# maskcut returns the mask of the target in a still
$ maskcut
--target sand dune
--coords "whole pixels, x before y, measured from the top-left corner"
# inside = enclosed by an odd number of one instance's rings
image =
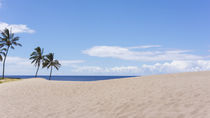
[[[0,85],[0,117],[3,118],[210,118],[210,72],[194,72],[192,73],[183,73],[175,74],[157,75],[151,76],[122,79],[88,82],[74,82],[52,81],[41,79],[31,79],[1,84]]]

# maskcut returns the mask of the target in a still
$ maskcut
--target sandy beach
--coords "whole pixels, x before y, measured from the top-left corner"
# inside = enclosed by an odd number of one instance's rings
[[[0,84],[0,117],[3,118],[210,118],[210,71],[204,72],[197,72],[173,74],[157,75],[122,79],[108,80],[89,82],[54,81],[50,81],[39,78],[28,79]]]

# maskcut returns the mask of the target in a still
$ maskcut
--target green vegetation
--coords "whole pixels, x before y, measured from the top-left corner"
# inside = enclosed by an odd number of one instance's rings
[[[44,54],[43,56],[44,50],[45,49],[41,49],[42,48],[38,47],[34,49],[35,51],[31,53],[30,57],[31,56],[29,59],[33,61],[30,63],[34,63],[35,67],[37,67],[36,73],[35,76],[36,78],[40,67],[40,66],[42,63],[44,59]]]
[[[10,48],[13,49],[15,49],[15,46],[22,46],[19,42],[18,44],[19,38],[20,37],[15,37],[14,33],[12,33],[12,31],[6,28],[1,32],[2,37],[0,37],[0,48],[2,48],[1,52],[4,56],[3,61],[3,66],[2,79],[4,79],[5,67],[6,59]]]
[[[0,84],[8,82],[17,81],[22,79],[10,78],[5,78],[3,79],[4,78],[0,79]]]
[[[15,46],[23,46],[17,41],[19,41],[19,37],[15,36],[15,34],[10,30],[6,28],[2,31],[0,31],[1,32],[0,41],[0,61],[3,61],[3,67],[2,78],[0,79],[0,83],[1,83],[18,80],[20,79],[17,79],[5,78],[5,69],[6,61],[10,48],[13,49],[15,49]],[[31,63],[35,65],[36,68],[37,66],[36,74],[35,72],[35,77],[37,77],[40,66],[42,63],[42,68],[46,68],[45,67],[48,69],[51,68],[50,71],[49,81],[51,79],[52,71],[53,67],[57,69],[58,70],[61,66],[61,65],[58,60],[54,60],[54,53],[49,53],[48,55],[44,55],[44,49],[42,49],[39,47],[38,47],[34,49],[34,50],[31,54],[29,59],[33,61]]]
[[[49,69],[50,67],[50,73],[49,80],[51,79],[52,71],[53,67],[57,69],[58,71],[59,69],[61,66],[61,65],[58,60],[54,60],[54,53],[50,53],[46,55],[44,55],[44,49],[42,49],[39,47],[38,47],[34,49],[35,51],[31,53],[30,57],[29,59],[33,61],[31,63],[33,64],[34,62],[35,67],[37,67],[36,73],[35,76],[36,78],[38,73],[41,63],[42,64],[42,68],[46,68]]]
[[[57,69],[58,71],[61,65],[58,60],[54,60],[54,54],[53,53],[49,53],[49,54],[45,56],[43,64],[43,68],[47,67],[47,69],[51,68],[50,71],[49,81],[51,79],[52,71],[53,67]]]

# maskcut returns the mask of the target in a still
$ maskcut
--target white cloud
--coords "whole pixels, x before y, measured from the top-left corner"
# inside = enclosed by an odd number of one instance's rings
[[[35,73],[36,69],[34,66],[34,64],[31,64],[31,60],[30,60],[27,58],[18,57],[14,57],[8,56],[6,62],[6,69],[5,74],[8,75],[33,75]],[[62,66],[61,69],[63,68],[67,70],[68,70],[72,69],[72,65],[73,66],[76,64],[82,63],[85,61],[81,60],[60,60],[62,61],[58,61],[60,62]],[[40,68],[39,74],[47,74],[47,75],[49,74],[49,70],[46,69],[42,69]],[[62,75],[62,71],[60,70],[58,71],[54,71],[54,73],[61,73]],[[0,73],[2,70],[2,66],[0,66]],[[1,65],[3,63],[1,62],[0,62]],[[70,73],[65,73],[68,74]]]
[[[128,48],[121,47],[115,46],[95,46],[91,48],[86,50],[82,51],[83,53],[89,55],[89,56],[104,57],[109,57],[121,59],[126,60],[146,61],[163,61],[180,60],[195,60],[202,59],[203,57],[191,54],[186,53],[190,51],[186,50],[179,50],[161,51],[134,51]]]
[[[176,54],[183,53],[192,52],[189,50],[172,50],[168,51],[165,51],[165,53],[170,54]]]
[[[152,48],[157,48],[162,46],[159,45],[145,45],[141,46],[129,47],[129,49],[139,49],[137,48],[141,49]]]
[[[34,33],[35,31],[34,30],[29,28],[29,27],[26,26],[28,25],[20,24],[9,24],[2,22],[0,22],[0,31],[4,30],[5,28],[12,29],[12,32],[15,33]]]
[[[161,63],[157,63],[153,65],[146,65],[146,64],[141,67],[143,73],[152,74],[152,73],[156,74],[161,73],[169,73],[182,72],[186,72],[201,71],[210,70],[210,60],[205,60],[189,61],[178,61],[174,60],[176,61],[162,63],[161,65]]]
[[[17,65],[31,66],[33,64],[29,63],[32,61],[26,58],[16,57],[7,57],[7,60],[6,61],[8,64]],[[61,60],[58,62],[60,62],[62,66],[67,66],[77,64],[86,62],[83,60]]]
[[[162,63],[158,63],[152,64],[151,65],[145,64],[141,66],[122,66],[108,67],[90,66],[75,66],[73,67],[73,71],[77,73],[93,74],[104,75],[147,75],[154,74],[167,73],[186,72],[203,71],[210,70],[210,60],[206,60],[190,61],[180,61],[174,60],[174,61]]]
[[[7,57],[6,63],[8,64],[17,65],[22,65],[26,66],[31,65],[29,60],[25,58],[17,57]]]
[[[85,73],[100,73],[105,71],[104,68],[96,66],[73,66],[73,72],[77,72],[82,73],[80,72]]]
[[[112,75],[123,75],[134,74],[139,73],[139,68],[136,66],[123,66],[107,67],[91,66],[73,66],[73,72],[87,74],[97,74],[101,75],[99,74],[103,75],[105,74]]]
[[[29,63],[31,62],[28,59],[19,57],[9,57],[11,56],[7,57],[6,63],[6,67],[4,68],[6,68],[5,73],[6,75],[10,75],[14,74],[16,75],[20,75],[29,74],[27,75],[33,74],[35,70],[33,65]],[[1,72],[2,70],[2,68],[0,68]],[[1,64],[2,64],[2,62],[0,63]],[[1,67],[3,66],[0,66]]]
[[[121,75],[147,75],[165,73],[185,72],[200,71],[210,70],[210,60],[191,60],[189,61],[185,60],[179,61],[181,60],[175,60],[167,62],[150,64],[144,64],[140,66],[133,65],[127,66],[113,66],[109,67],[91,66],[82,65],[80,64],[85,62],[82,60],[62,60],[59,62],[63,65],[59,71],[53,71],[54,76],[55,75],[59,74],[60,75],[64,75],[64,74],[68,75],[72,74],[73,75]],[[35,73],[36,69],[29,59],[25,58],[17,57],[8,57],[6,63],[6,75],[13,75],[11,74],[20,75],[32,75]],[[45,69],[40,69],[39,74],[43,75],[43,74],[47,75],[49,74],[49,70]],[[0,66],[0,73],[2,70],[2,66]]]
[[[111,72],[117,73],[115,72],[120,73],[122,73],[120,74],[125,73],[138,73],[140,69],[138,68],[140,67],[134,66],[121,66],[117,67],[113,67],[108,70]]]

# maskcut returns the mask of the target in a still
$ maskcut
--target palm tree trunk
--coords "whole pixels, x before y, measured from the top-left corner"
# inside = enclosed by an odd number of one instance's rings
[[[7,49],[4,59],[3,64],[3,68],[2,79],[4,79],[4,78],[5,74],[4,76],[5,72],[5,65],[7,56],[10,46],[8,46]]]
[[[51,80],[52,70],[52,65],[51,67],[49,80]]]
[[[37,70],[35,76],[36,79],[39,69],[40,66],[38,64]]]

